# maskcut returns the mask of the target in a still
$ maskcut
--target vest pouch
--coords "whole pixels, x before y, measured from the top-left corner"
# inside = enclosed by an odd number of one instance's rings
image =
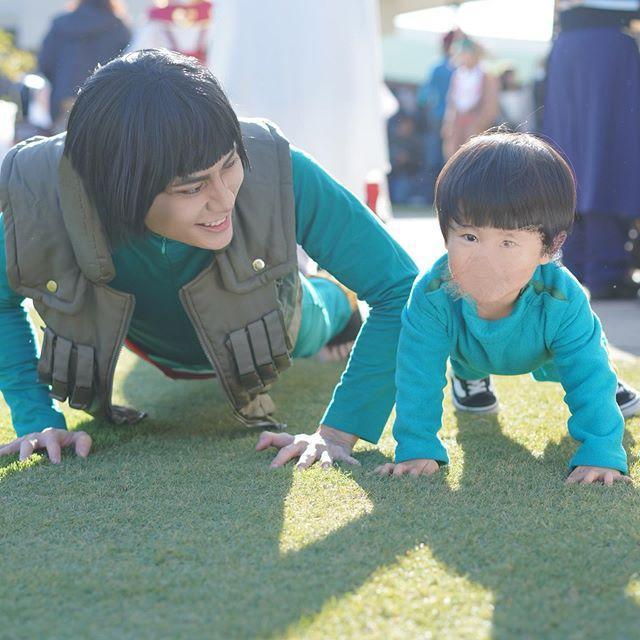
[[[272,358],[269,341],[265,325],[262,319],[247,326],[247,330],[251,344],[252,349],[257,370],[264,385],[268,385],[275,381],[278,375],[277,371]]]
[[[228,337],[228,343],[234,358],[238,373],[240,383],[251,394],[256,393],[263,389],[263,385],[260,377],[255,367],[248,335],[246,329],[242,329],[232,332]]]
[[[73,343],[68,339],[56,336],[54,341],[53,356],[53,370],[50,396],[53,398],[62,402],[66,400],[69,394],[69,384],[70,374],[71,354]]]
[[[52,330],[45,327],[42,348],[37,370],[39,381],[51,386],[50,396],[59,401],[63,402],[69,398],[69,406],[78,409],[87,409],[93,401],[95,368],[95,355],[93,347],[75,344],[70,340],[55,335]]]
[[[89,407],[93,399],[95,364],[94,348],[84,345],[75,345],[72,349],[72,358],[71,360],[73,372],[73,390],[69,399],[69,406],[76,409],[85,409]]]
[[[272,358],[278,372],[282,372],[291,366],[291,361],[290,352],[293,346],[289,344],[289,339],[285,329],[281,315],[276,309],[262,318],[267,333],[272,357]]]

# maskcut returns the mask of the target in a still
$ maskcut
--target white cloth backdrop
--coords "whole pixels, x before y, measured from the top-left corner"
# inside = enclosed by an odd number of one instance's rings
[[[388,169],[388,152],[385,115],[383,111],[383,91],[378,0],[217,0],[214,4],[213,22],[209,35],[209,65],[222,84],[239,115],[253,117],[265,117],[278,124],[290,141],[311,154],[335,177],[363,200],[367,176],[374,171],[386,173]]]

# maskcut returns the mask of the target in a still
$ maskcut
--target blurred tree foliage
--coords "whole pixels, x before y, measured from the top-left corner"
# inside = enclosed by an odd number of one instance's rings
[[[28,73],[34,70],[36,66],[36,59],[34,55],[26,51],[19,49],[14,45],[12,35],[0,29],[0,75],[13,82],[19,81],[25,73]]]

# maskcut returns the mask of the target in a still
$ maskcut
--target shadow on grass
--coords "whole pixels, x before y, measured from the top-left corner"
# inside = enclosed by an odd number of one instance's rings
[[[271,454],[253,454],[255,435],[229,421],[228,409],[220,402],[211,404],[211,382],[167,384],[136,365],[123,384],[123,393],[132,404],[152,411],[152,419],[135,428],[106,429],[94,422],[84,425],[97,441],[96,457],[79,472],[60,478],[43,465],[31,483],[8,483],[18,505],[40,475],[78,499],[59,500],[55,519],[66,535],[84,545],[59,559],[72,563],[62,585],[55,575],[36,586],[7,572],[4,589],[16,589],[41,611],[41,596],[58,612],[54,622],[41,619],[51,633],[63,628],[70,637],[103,627],[130,637],[152,628],[157,635],[209,634],[218,637],[280,637],[304,618],[311,621],[326,605],[363,588],[377,569],[394,566],[399,558],[424,543],[449,572],[461,575],[491,591],[494,603],[493,638],[594,636],[629,637],[640,622],[640,608],[624,591],[640,567],[638,541],[640,498],[635,488],[566,487],[561,483],[573,445],[568,438],[550,444],[539,458],[507,436],[497,418],[457,415],[457,439],[465,458],[462,476],[454,487],[445,471],[432,479],[380,479],[370,472],[386,458],[374,450],[357,454],[364,466],[351,474],[373,506],[371,511],[297,550],[283,553],[280,548],[286,500],[292,489],[293,469],[267,470]],[[338,368],[303,363],[286,376],[275,395],[294,432],[311,430],[332,389]],[[20,537],[20,523],[10,528],[8,544],[29,549],[42,535],[55,541],[60,532],[38,529],[52,517],[38,508],[27,522],[33,533]],[[314,492],[332,491],[332,473],[314,475]],[[19,609],[14,613],[25,629],[23,616]],[[49,541],[49,554],[59,550]]]

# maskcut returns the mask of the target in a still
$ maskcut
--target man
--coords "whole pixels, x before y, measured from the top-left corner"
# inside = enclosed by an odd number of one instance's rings
[[[0,185],[5,250],[0,253],[0,388],[9,406],[18,438],[0,449],[0,454],[18,452],[23,460],[36,449],[46,449],[52,462],[59,462],[61,447],[74,445],[78,455],[87,456],[92,442],[85,432],[66,432],[64,418],[48,398],[48,386],[52,397],[117,423],[136,423],[145,413],[111,404],[113,375],[122,342],[173,377],[216,376],[237,418],[249,426],[277,426],[268,389],[295,356],[311,355],[348,328],[353,309],[341,287],[329,280],[306,281],[297,271],[296,242],[320,265],[372,307],[358,337],[348,365],[315,434],[296,436],[265,432],[258,447],[283,446],[273,465],[300,455],[300,466],[343,459],[354,463],[350,450],[359,436],[376,443],[393,406],[395,361],[401,313],[417,269],[367,209],[303,152],[292,147],[274,125],[260,120],[239,122],[213,75],[193,59],[165,51],[147,50],[126,55],[97,70],[81,90],[70,115],[67,133],[50,139],[32,139],[13,149],[3,163]],[[34,339],[20,303],[30,297],[46,326],[41,354],[36,366]]]

